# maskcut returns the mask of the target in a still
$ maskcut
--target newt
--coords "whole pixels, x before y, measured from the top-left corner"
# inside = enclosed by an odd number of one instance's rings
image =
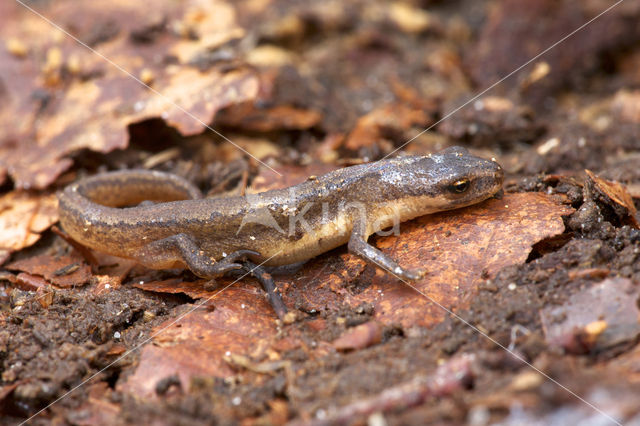
[[[425,272],[406,269],[366,241],[371,234],[416,217],[475,204],[493,196],[502,189],[503,171],[497,162],[473,156],[464,148],[452,147],[435,154],[403,156],[339,169],[291,187],[242,196],[204,199],[199,189],[185,179],[169,173],[145,170],[116,171],[97,175],[69,185],[59,195],[59,213],[61,226],[76,241],[95,250],[134,260],[151,269],[187,268],[200,277],[212,279],[233,270],[245,269],[254,263],[275,266],[302,262],[346,243],[350,252],[402,279],[417,281]],[[280,297],[272,287],[267,292],[272,303]],[[286,309],[282,303],[276,301],[279,316]]]

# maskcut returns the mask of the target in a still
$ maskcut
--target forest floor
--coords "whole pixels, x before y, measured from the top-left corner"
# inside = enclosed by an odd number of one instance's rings
[[[297,2],[292,0],[155,2],[154,8],[124,0],[93,2],[62,0],[0,3],[0,296],[0,422],[40,424],[546,424],[640,424],[640,227],[636,210],[640,195],[640,2],[544,0],[362,1]],[[417,283],[404,283],[338,248],[294,267],[272,273],[295,322],[280,322],[254,278],[235,276],[218,279],[215,288],[186,270],[157,270],[71,245],[58,227],[56,192],[75,180],[103,171],[134,168],[168,171],[186,178],[214,197],[286,187],[335,169],[402,153],[432,153],[453,145],[464,146],[476,155],[497,160],[505,170],[504,195],[467,208],[421,217],[401,225],[398,235],[371,238],[370,242],[409,268],[427,268],[428,274]]]

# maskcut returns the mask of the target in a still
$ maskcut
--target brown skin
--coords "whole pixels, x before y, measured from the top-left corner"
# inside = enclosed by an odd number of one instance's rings
[[[165,173],[137,170],[114,172],[96,176],[68,186],[59,196],[60,221],[66,232],[79,242],[96,250],[131,259],[153,269],[188,267],[198,276],[212,278],[242,267],[241,260],[247,259],[267,265],[284,265],[306,260],[348,242],[349,251],[401,278],[415,280],[421,276],[420,272],[406,270],[367,242],[369,234],[421,215],[458,208],[480,202],[496,194],[502,187],[503,171],[497,163],[472,156],[465,149],[454,147],[433,155],[400,157],[338,170],[289,188],[252,195],[214,199],[202,199],[199,190],[179,177]],[[136,205],[146,200],[157,201],[127,208],[118,207]]]

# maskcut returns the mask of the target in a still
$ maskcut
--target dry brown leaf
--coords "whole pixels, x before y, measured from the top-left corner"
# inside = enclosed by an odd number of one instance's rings
[[[215,124],[227,127],[237,127],[249,131],[268,132],[278,130],[299,130],[308,129],[319,124],[322,118],[321,114],[315,111],[297,108],[285,105],[277,106],[270,108],[258,108],[253,105],[247,103],[245,104],[231,107],[224,110],[216,117]]]
[[[401,135],[405,131],[409,129],[414,125],[422,127],[427,127],[431,121],[429,115],[420,109],[411,108],[403,104],[392,104],[376,109],[360,118],[356,124],[355,128],[348,135],[344,145],[347,150],[356,151],[364,147],[369,147],[393,136]]]
[[[40,276],[38,276],[23,272],[16,275],[14,285],[18,288],[29,291],[38,291],[47,287],[49,284],[45,279]]]
[[[26,272],[30,274],[44,277],[49,282],[59,287],[68,287],[81,286],[87,283],[92,276],[90,267],[84,263],[83,259],[79,255],[75,254],[55,257],[44,254],[13,262],[5,266],[10,270],[16,270]]]
[[[210,68],[203,73],[191,62],[211,48],[243,34],[235,21],[233,8],[227,3],[216,1],[205,3],[195,1],[162,3],[150,13],[148,5],[119,0],[107,3],[64,0],[56,3],[33,5],[43,14],[137,77],[152,83],[152,91],[16,3],[6,7],[0,19],[0,39],[14,38],[26,44],[28,54],[21,56],[0,48],[0,87],[7,90],[0,90],[0,129],[0,182],[8,171],[19,188],[45,188],[72,164],[68,154],[84,148],[105,153],[128,145],[127,125],[153,118],[161,118],[184,135],[200,133],[222,107],[256,99],[259,83],[253,70],[241,67],[234,70]],[[199,34],[198,40],[189,38],[188,33]]]
[[[14,191],[0,196],[0,264],[7,260],[8,256],[13,252],[29,246],[39,240],[40,234],[58,220],[57,199],[54,194],[48,194],[40,195]]]
[[[153,395],[158,381],[168,376],[176,374],[180,377],[183,388],[188,389],[191,376],[206,375],[225,377],[234,373],[230,366],[222,359],[226,354],[239,353],[258,358],[272,343],[277,332],[275,317],[270,306],[259,288],[239,283],[224,291],[214,299],[215,307],[214,311],[201,306],[178,320],[170,320],[158,327],[153,333],[163,331],[155,337],[153,345],[148,345],[143,348],[138,367],[135,373],[124,382],[119,382],[119,390],[146,396]]]
[[[209,291],[205,290],[204,286],[207,281],[203,281],[189,282],[179,278],[174,278],[161,281],[141,282],[133,284],[134,287],[147,291],[159,293],[178,294],[180,293],[185,294],[194,299],[206,298],[211,297],[223,288],[221,287],[215,290]]]
[[[101,294],[105,292],[117,290],[121,286],[123,281],[128,275],[131,270],[137,266],[136,262],[128,259],[124,259],[98,252],[92,252],[92,257],[95,253],[95,267],[97,272],[92,278],[95,283],[90,290],[93,294]],[[79,253],[84,257],[85,253]]]
[[[585,185],[594,198],[610,206],[621,220],[637,229],[640,228],[640,224],[636,218],[637,211],[632,197],[627,190],[621,183],[604,179],[597,176],[589,170],[585,170],[587,177]]]

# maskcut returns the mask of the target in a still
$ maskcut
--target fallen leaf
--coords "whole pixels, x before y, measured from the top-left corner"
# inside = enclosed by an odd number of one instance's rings
[[[279,130],[299,130],[308,129],[319,124],[322,118],[321,114],[315,111],[297,108],[285,105],[277,106],[270,108],[258,108],[252,104],[246,103],[244,104],[230,107],[220,112],[216,117],[214,125],[218,126],[243,128],[243,130],[250,131],[267,132]]]
[[[632,197],[623,185],[618,182],[610,181],[597,176],[589,170],[585,170],[587,175],[587,179],[585,183],[585,187],[592,198],[607,205],[612,208],[615,213],[623,222],[632,226],[637,229],[640,228],[636,215],[637,211],[634,204]]]
[[[48,287],[39,287],[36,291],[36,299],[42,308],[46,309],[53,303],[54,297],[54,292],[52,288]]]
[[[30,274],[44,277],[50,283],[62,288],[77,286],[81,286],[87,283],[92,276],[90,267],[84,263],[82,258],[76,254],[55,257],[44,254],[25,259],[19,260],[6,265],[6,269],[26,272]]]
[[[14,284],[19,288],[28,291],[38,291],[46,288],[49,283],[42,277],[23,272],[17,274]]]
[[[179,278],[166,279],[168,280],[158,281],[142,282],[134,283],[133,287],[148,291],[160,293],[176,294],[183,293],[194,299],[207,298],[216,294],[220,289],[209,291],[205,290],[204,286],[207,281],[202,280],[194,282],[185,281]]]
[[[383,140],[392,140],[396,137],[403,134],[403,132],[415,125],[422,127],[427,127],[431,121],[429,115],[422,110],[411,108],[403,104],[393,104],[376,109],[358,119],[355,128],[350,132],[345,141],[344,146],[348,150],[356,152],[363,148],[369,148]]]
[[[108,3],[63,1],[52,4],[32,5],[42,14],[100,52],[98,56],[17,3],[7,9],[0,26],[0,39],[12,38],[24,41],[29,54],[22,56],[13,55],[5,49],[0,49],[0,87],[7,89],[0,107],[0,164],[0,183],[8,171],[18,188],[45,188],[73,164],[68,155],[83,148],[105,153],[128,146],[128,125],[159,117],[184,135],[201,133],[220,109],[239,103],[256,100],[259,89],[259,82],[254,71],[245,66],[234,69],[218,69],[213,64],[204,73],[192,61],[207,50],[236,37],[243,31],[236,22],[232,5],[219,1],[205,3],[193,1],[159,4],[151,14],[146,5],[117,0]],[[168,30],[162,19],[202,35],[195,39]],[[148,40],[140,41],[144,29],[155,25],[164,28]],[[153,85],[151,90],[124,73],[121,68]],[[104,57],[118,65],[113,66]]]
[[[107,291],[114,291],[121,287],[123,281],[127,277],[129,273],[137,264],[135,261],[114,256],[98,252],[92,252],[91,257],[95,255],[96,267],[97,273],[92,276],[95,283],[90,290],[94,294],[101,294]],[[84,252],[81,256],[85,257]]]
[[[57,199],[54,194],[48,194],[40,195],[17,191],[13,191],[0,196],[0,264],[7,260],[8,256],[12,253],[33,244],[39,240],[41,233],[58,220]]]
[[[257,358],[271,345],[277,332],[276,317],[261,290],[243,283],[238,283],[228,288],[213,300],[215,307],[213,311],[205,306],[196,308],[180,318],[167,321],[154,330],[154,345],[147,345],[143,348],[136,372],[124,381],[119,381],[118,390],[144,396],[154,396],[156,384],[164,378],[175,374],[179,377],[183,388],[188,390],[191,377],[206,375],[225,377],[232,375],[234,371],[224,360],[224,356],[235,353],[250,355]],[[190,310],[195,307],[184,306]]]

